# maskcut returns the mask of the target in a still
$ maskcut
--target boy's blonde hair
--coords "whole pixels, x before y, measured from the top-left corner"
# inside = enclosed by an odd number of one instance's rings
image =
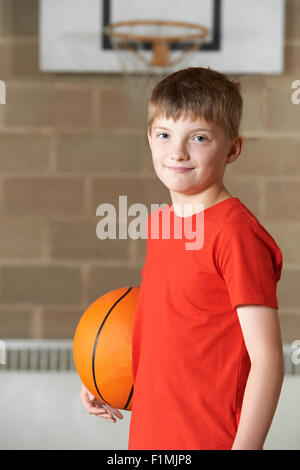
[[[201,118],[208,122],[217,123],[224,129],[227,139],[231,140],[239,135],[239,129],[242,113],[243,100],[240,91],[240,82],[232,80],[226,75],[209,68],[197,67],[191,67],[174,72],[162,80],[154,87],[149,101],[148,110],[148,130],[151,135],[152,125],[155,119],[159,117],[171,118],[175,121],[180,117],[188,117],[193,120]]]

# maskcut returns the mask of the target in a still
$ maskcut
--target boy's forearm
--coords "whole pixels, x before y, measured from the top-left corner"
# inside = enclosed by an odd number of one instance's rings
[[[281,354],[277,356],[273,356],[261,358],[252,361],[251,367],[245,389],[240,419],[236,436],[231,450],[262,450],[268,432],[277,406],[284,377],[284,368]]]

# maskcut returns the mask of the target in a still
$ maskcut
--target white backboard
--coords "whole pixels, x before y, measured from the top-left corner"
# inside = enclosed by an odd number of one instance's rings
[[[278,74],[283,72],[284,55],[285,0],[81,0],[40,0],[40,67],[42,71],[65,72],[99,72],[104,73],[121,72],[120,63],[103,29],[109,23],[127,20],[158,19],[163,20],[184,21],[201,24],[208,28],[209,33],[204,43],[191,58],[188,66],[209,66],[222,72],[235,73],[255,73]],[[151,49],[145,54],[151,56]]]

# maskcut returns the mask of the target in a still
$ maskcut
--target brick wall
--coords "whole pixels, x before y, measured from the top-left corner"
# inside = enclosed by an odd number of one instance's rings
[[[79,318],[90,303],[105,292],[123,286],[140,284],[140,271],[144,263],[146,240],[98,240],[94,231],[99,218],[95,215],[97,206],[105,201],[118,205],[118,195],[128,195],[128,206],[137,201],[145,204],[171,202],[169,192],[155,176],[146,137],[144,120],[134,120],[129,113],[127,103],[120,91],[121,79],[116,75],[41,73],[38,68],[38,0],[0,0],[0,79],[5,80],[7,88],[7,104],[0,107],[0,338],[72,338]],[[291,82],[300,78],[300,0],[287,0],[285,72],[281,75],[262,75],[240,76],[245,104],[242,126],[244,149],[239,159],[227,168],[224,182],[230,192],[242,200],[272,234],[283,251],[284,269],[278,288],[281,324],[284,342],[300,338],[300,297],[298,293],[300,278],[300,175],[300,107],[291,103]]]

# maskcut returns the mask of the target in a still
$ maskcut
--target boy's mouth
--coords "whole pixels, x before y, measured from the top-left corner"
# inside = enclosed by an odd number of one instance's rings
[[[180,172],[186,172],[193,169],[192,167],[178,167],[166,166],[168,169],[177,173]]]

